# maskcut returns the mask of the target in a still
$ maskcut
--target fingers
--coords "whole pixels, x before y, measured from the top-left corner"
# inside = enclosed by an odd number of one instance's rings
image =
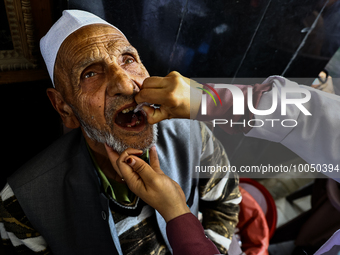
[[[175,71],[173,71],[164,77],[160,77],[156,76],[149,77],[144,80],[143,85],[143,86],[141,87],[150,89],[152,88],[157,89],[161,89],[165,87],[166,87],[167,83],[164,83],[165,80],[170,80],[168,79],[164,79],[167,78],[181,77],[185,78],[184,76],[183,76],[179,73]],[[190,80],[187,78],[185,79],[187,79]]]
[[[124,157],[120,157],[117,162],[118,166],[123,169],[120,170],[125,177],[125,173],[127,173],[130,179],[130,177],[138,175],[142,180],[145,185],[152,182],[152,181],[155,177],[158,174],[143,160],[135,156],[129,156],[124,159]],[[127,168],[126,169],[127,164],[129,166],[131,170],[127,171],[126,172]]]
[[[159,122],[165,119],[166,119],[170,118],[169,113],[164,110],[163,109],[161,105],[161,108],[155,108],[147,106],[143,106],[143,110],[144,110],[147,116],[147,120],[149,124],[154,124]]]
[[[171,71],[166,77],[173,77],[178,76],[182,77],[182,76],[179,72],[175,71]]]
[[[164,174],[160,167],[160,165],[155,145],[154,147],[153,145],[149,151],[149,155],[150,163],[151,168],[157,173],[160,174]]]
[[[144,80],[141,91],[136,95],[135,99],[137,103],[147,102],[153,104],[163,104],[165,100],[169,97],[169,93],[173,92],[180,84],[186,81],[190,81],[190,79],[184,77],[177,72],[173,71],[164,77],[149,77]]]
[[[111,163],[116,165],[119,172],[124,179],[130,190],[159,212],[164,218],[166,222],[185,213],[191,212],[186,205],[186,201],[184,193],[179,184],[174,181],[164,174],[160,168],[160,165],[155,145],[149,151],[150,166],[140,158],[135,155],[142,154],[142,151],[130,148],[126,150],[120,155],[119,155],[106,145],[105,146]]]
[[[140,150],[130,148],[125,151],[120,155],[110,147],[106,144],[105,143],[105,148],[108,155],[110,161],[113,167],[119,175],[121,178],[125,179],[124,175],[121,171],[121,169],[118,165],[117,163],[119,158],[123,156],[125,158],[130,155],[142,155],[142,151]]]
[[[135,96],[135,100],[138,104],[144,102],[148,102],[154,104],[159,104],[163,101],[162,100],[161,98],[165,95],[161,95],[159,94],[164,94],[165,83],[164,82],[164,77],[149,77],[144,80],[141,91]]]
[[[160,168],[158,157],[155,146],[150,149],[150,159],[151,167],[146,162],[135,155],[141,155],[142,151],[131,148],[127,149],[120,155],[107,145],[105,143],[105,148],[111,163],[117,172],[120,176],[122,178],[126,181],[128,185],[133,183],[133,186],[139,185],[141,184],[136,184],[137,179],[141,178],[143,182],[148,182],[152,181],[155,177],[157,173],[160,174],[164,174]]]
[[[137,103],[147,102],[150,104],[159,104],[161,108],[154,109],[150,107],[143,107],[143,110],[146,111],[148,123],[154,124],[165,119],[178,118],[188,118],[196,116],[200,106],[202,90],[196,87],[203,86],[183,76],[177,72],[172,72],[164,77],[150,77],[144,80],[143,85],[139,93],[134,97]]]
[[[143,82],[143,84],[142,88],[144,88],[153,89],[151,88],[158,89],[163,87],[165,86],[162,86],[164,78],[164,77],[153,76],[151,77],[146,78]]]
[[[138,104],[140,103],[147,102],[151,104],[160,104],[164,103],[164,99],[166,98],[169,93],[169,89],[164,87],[154,88],[146,88],[143,84],[142,90],[135,96],[135,100]]]

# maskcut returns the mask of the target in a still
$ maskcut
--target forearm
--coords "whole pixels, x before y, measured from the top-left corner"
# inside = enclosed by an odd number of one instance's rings
[[[340,124],[339,111],[340,113],[340,97],[335,95],[323,92],[306,86],[302,86],[281,77],[278,79],[274,77],[268,79],[278,90],[278,97],[277,108],[272,114],[265,116],[254,115],[254,118],[262,120],[264,124],[262,127],[254,128],[245,136],[260,138],[276,142],[279,142],[294,152],[307,162],[313,164],[332,164],[334,167],[340,163],[340,133],[338,132]],[[311,99],[302,105],[313,115],[306,115],[302,112],[294,105],[287,105],[287,115],[281,115],[281,89],[288,86],[304,88],[311,93]],[[262,96],[257,109],[269,109],[271,104],[272,90]],[[293,127],[286,127],[281,124],[285,119],[290,119],[296,121],[297,125]],[[334,171],[326,174],[336,179],[338,172]],[[275,119],[275,125],[265,119]],[[304,95],[297,95],[299,98],[304,97]],[[294,122],[290,122],[289,125],[294,124]]]
[[[208,239],[205,235],[204,230],[201,224],[195,216],[191,213],[187,213],[175,218],[168,222],[166,228],[168,239],[173,250],[173,255],[208,255],[219,254],[218,250],[211,240]]]
[[[237,124],[232,126],[228,124],[222,125],[218,125],[228,133],[232,134],[243,132],[247,136],[254,137],[276,142],[279,142],[294,152],[307,162],[313,164],[330,165],[334,168],[339,167],[340,157],[340,133],[337,131],[340,125],[340,120],[339,116],[340,108],[340,97],[336,95],[331,94],[320,91],[307,86],[303,86],[279,76],[272,76],[265,80],[263,84],[256,84],[253,88],[253,100],[254,108],[258,110],[269,110],[272,106],[273,90],[271,90],[273,86],[277,88],[277,105],[276,109],[273,113],[265,115],[252,114],[246,104],[248,95],[247,86],[242,85],[238,86],[242,91],[245,99],[245,111],[244,115],[233,115],[233,101],[231,92],[227,89],[217,89],[223,103],[223,107],[219,106],[215,106],[213,100],[207,96],[207,115],[203,115],[199,112],[197,119],[201,120],[226,119],[235,122],[244,122],[246,125]],[[311,96],[310,100],[302,105],[311,115],[306,115],[294,104],[286,104],[287,113],[284,116],[281,112],[282,100],[282,88],[286,87],[304,89],[310,92]],[[293,92],[295,93],[288,93],[285,97],[298,99],[305,98],[304,94]],[[249,119],[257,119],[260,123],[259,127],[252,127],[247,124]],[[338,171],[325,173],[330,177],[337,178]]]

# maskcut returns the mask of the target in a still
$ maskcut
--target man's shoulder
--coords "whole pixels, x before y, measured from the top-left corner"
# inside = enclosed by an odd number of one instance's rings
[[[198,160],[200,156],[202,144],[201,133],[201,126],[200,122],[191,120],[183,119],[173,119],[169,120],[164,120],[158,124],[158,130],[157,149],[160,160],[163,160],[167,162],[163,166],[176,162],[177,166],[172,166],[171,169],[178,169],[179,165],[184,166],[188,169],[192,169],[187,165],[192,163],[188,158],[194,158]]]
[[[212,131],[210,129],[209,125],[206,125],[206,123],[200,121],[187,119],[172,119],[170,120],[164,120],[158,123],[158,135],[159,139],[163,139],[168,140],[169,138],[174,139],[178,141],[182,140],[191,141],[191,145],[195,145],[193,143],[201,144],[206,137],[212,135]]]
[[[185,119],[172,119],[168,120],[164,120],[159,123],[158,124],[160,133],[167,133],[177,135],[183,135],[188,136],[190,131],[191,132],[196,132],[200,130],[201,126],[201,122],[195,120]]]
[[[27,182],[36,178],[62,165],[66,161],[72,158],[79,153],[80,146],[82,137],[80,130],[74,130],[66,134],[61,137],[41,152],[26,163],[21,167],[13,174],[8,178],[8,182],[16,186],[20,186]]]

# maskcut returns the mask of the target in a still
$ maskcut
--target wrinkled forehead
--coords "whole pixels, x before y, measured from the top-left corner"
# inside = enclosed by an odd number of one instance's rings
[[[56,78],[61,75],[67,75],[72,81],[72,85],[77,81],[73,80],[78,77],[80,72],[87,66],[94,62],[98,62],[109,55],[117,55],[122,52],[130,52],[138,56],[136,49],[132,47],[124,35],[117,29],[111,26],[103,24],[92,24],[83,27],[70,34],[61,45],[57,55],[54,71],[54,77]]]
[[[71,34],[65,39],[60,48],[58,54],[63,55],[63,53],[68,53],[73,50],[74,51],[80,47],[96,45],[100,45],[101,44],[107,46],[111,46],[116,44],[123,45],[131,45],[126,38],[119,30],[107,25],[99,24],[91,24],[93,25],[88,25],[81,28]]]

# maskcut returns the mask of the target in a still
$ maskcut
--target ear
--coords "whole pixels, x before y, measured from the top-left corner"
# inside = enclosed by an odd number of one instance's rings
[[[60,92],[53,88],[48,88],[46,92],[52,104],[55,109],[59,114],[62,119],[63,122],[66,127],[72,129],[79,128],[80,124],[74,113],[72,109],[65,101],[63,97],[60,93]]]

